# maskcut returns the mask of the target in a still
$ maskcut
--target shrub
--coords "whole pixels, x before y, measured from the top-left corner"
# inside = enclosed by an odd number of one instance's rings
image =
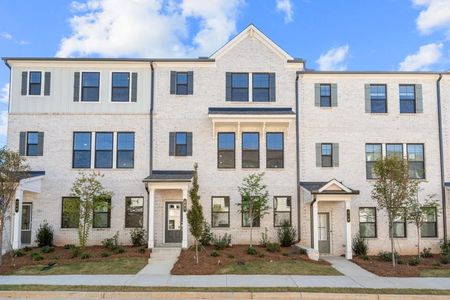
[[[431,253],[431,248],[424,248],[422,252],[420,253],[420,257],[425,258],[429,258],[433,256]]]
[[[138,252],[143,254],[144,253],[145,253],[147,249],[145,248],[140,248],[138,251]]]
[[[107,257],[111,255],[107,252],[103,252],[99,255],[102,257]]]
[[[39,261],[43,260],[43,257],[38,253],[35,252],[31,254],[31,257],[33,261]]]
[[[14,252],[14,257],[21,257],[25,255],[25,251],[21,250],[23,249],[19,249],[15,251]]]
[[[247,254],[251,255],[255,255],[257,254],[257,250],[253,247],[249,247],[247,250]]]
[[[268,230],[266,226],[264,229],[264,232],[261,233],[260,245],[264,247],[266,247],[266,246],[269,242],[268,234]]]
[[[131,242],[133,246],[141,246],[145,244],[145,239],[146,233],[145,229],[141,228],[136,228],[132,230],[131,229],[130,236]]]
[[[368,248],[368,246],[365,239],[360,236],[360,234],[358,234],[353,238],[352,243],[352,249],[356,256],[361,256],[359,257],[367,256]]]
[[[212,251],[210,255],[213,257],[218,257],[220,255],[218,251],[214,250],[215,251]]]
[[[75,258],[79,256],[80,252],[79,248],[73,248],[71,251],[71,258]]]
[[[280,251],[280,244],[278,243],[267,243],[266,246],[266,250],[273,253],[273,252],[277,252]]]
[[[26,252],[28,252],[32,250],[32,248],[31,247],[27,246],[22,249]]]
[[[75,248],[75,245],[73,244],[65,244],[64,247],[64,249],[68,250],[71,249]]]
[[[406,264],[405,263],[404,260],[403,260],[399,258],[397,261],[397,264],[402,265]]]
[[[213,239],[213,245],[215,250],[222,250],[226,248],[226,247],[230,247],[231,241],[231,235],[230,235],[226,233],[222,236],[214,236]]]
[[[433,261],[432,266],[437,267],[441,266],[441,263],[438,261]]]
[[[386,261],[392,261],[392,252],[386,251],[382,251],[378,253],[378,256],[381,260]],[[396,259],[397,261],[399,257],[397,252],[394,253]]]
[[[448,256],[441,256],[440,258],[440,262],[441,264],[445,264],[445,265],[449,263],[450,261],[450,257]]]
[[[53,242],[53,228],[46,222],[48,221],[44,221],[39,227],[37,231],[36,238],[36,242],[38,245],[38,247],[48,246],[52,246]]]
[[[90,258],[90,254],[86,253],[82,253],[80,256],[81,259],[86,259]]]
[[[54,247],[49,246],[45,246],[41,248],[41,252],[44,253],[49,253],[54,251]]]
[[[113,248],[113,252],[116,254],[120,254],[125,252],[125,249],[121,246],[117,246]]]
[[[441,252],[440,252],[442,256],[446,256],[449,257],[450,255],[450,239],[446,240],[441,241],[440,246]]]
[[[119,232],[117,231],[115,235],[113,237],[104,239],[102,242],[101,241],[103,247],[108,249],[113,250],[119,245],[118,240],[119,236]]]
[[[213,236],[211,232],[211,228],[209,224],[205,220],[203,226],[203,231],[199,241],[202,246],[206,246],[211,245],[211,243],[213,240]]]
[[[420,264],[421,260],[416,256],[412,257],[408,262],[408,265],[412,266],[416,266]]]
[[[290,226],[289,221],[285,220],[286,221],[283,221],[282,225],[278,230],[278,239],[281,246],[286,247],[293,245],[296,239],[296,232],[294,228]]]

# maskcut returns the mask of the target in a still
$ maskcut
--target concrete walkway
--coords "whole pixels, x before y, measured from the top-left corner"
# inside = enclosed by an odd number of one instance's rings
[[[166,248],[153,248],[151,255],[148,265],[143,268],[137,275],[170,275],[170,272],[178,258],[181,252],[181,248],[170,248],[164,247]]]

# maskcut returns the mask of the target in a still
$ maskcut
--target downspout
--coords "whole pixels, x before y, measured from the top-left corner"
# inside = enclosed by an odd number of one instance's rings
[[[299,74],[296,74],[295,87],[295,99],[296,121],[296,179],[297,201],[297,232],[298,240],[301,241],[301,217],[300,196],[300,174],[299,141],[300,137],[299,130],[299,93],[298,88]]]
[[[440,74],[436,82],[437,103],[438,115],[439,140],[439,146],[440,164],[442,199],[443,222],[444,240],[447,240],[447,212],[446,206],[447,202],[446,198],[445,179],[444,171],[445,173],[444,164],[443,140],[442,123],[441,100],[440,89],[440,82],[442,78],[442,74]]]
[[[149,175],[153,174],[152,173],[153,165],[153,118],[154,96],[154,70],[153,61],[150,61],[151,73],[151,83],[150,88],[151,86],[150,99],[150,118],[149,127],[150,125],[149,132],[149,149]],[[150,195],[148,185],[148,183],[145,183],[145,188],[147,193],[148,205],[150,204]],[[146,210],[148,211],[147,222],[147,233],[150,227],[150,221],[149,208]]]
[[[311,241],[311,248],[314,248],[314,235],[315,233],[313,221],[313,205],[315,204],[316,200],[316,195],[313,195],[313,200],[310,205],[310,223]]]

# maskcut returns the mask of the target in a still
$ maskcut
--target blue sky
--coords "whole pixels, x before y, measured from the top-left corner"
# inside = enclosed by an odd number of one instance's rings
[[[125,57],[154,57],[207,56],[250,23],[254,24],[292,56],[306,59],[308,68],[329,70],[450,70],[450,0],[382,0],[372,1],[350,0],[189,0],[87,0],[83,1],[51,0],[30,1],[26,0],[0,0],[0,56],[56,56]],[[0,69],[0,116],[0,144],[4,144],[7,103],[6,85],[9,80],[9,70],[3,65]]]

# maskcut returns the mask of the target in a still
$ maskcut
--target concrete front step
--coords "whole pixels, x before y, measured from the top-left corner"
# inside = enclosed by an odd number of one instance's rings
[[[169,275],[171,270],[173,266],[177,260],[181,252],[181,248],[170,248],[164,247],[166,248],[156,248],[152,249],[152,252],[148,261],[148,265],[143,268],[138,274],[141,275],[143,274],[148,275]]]

